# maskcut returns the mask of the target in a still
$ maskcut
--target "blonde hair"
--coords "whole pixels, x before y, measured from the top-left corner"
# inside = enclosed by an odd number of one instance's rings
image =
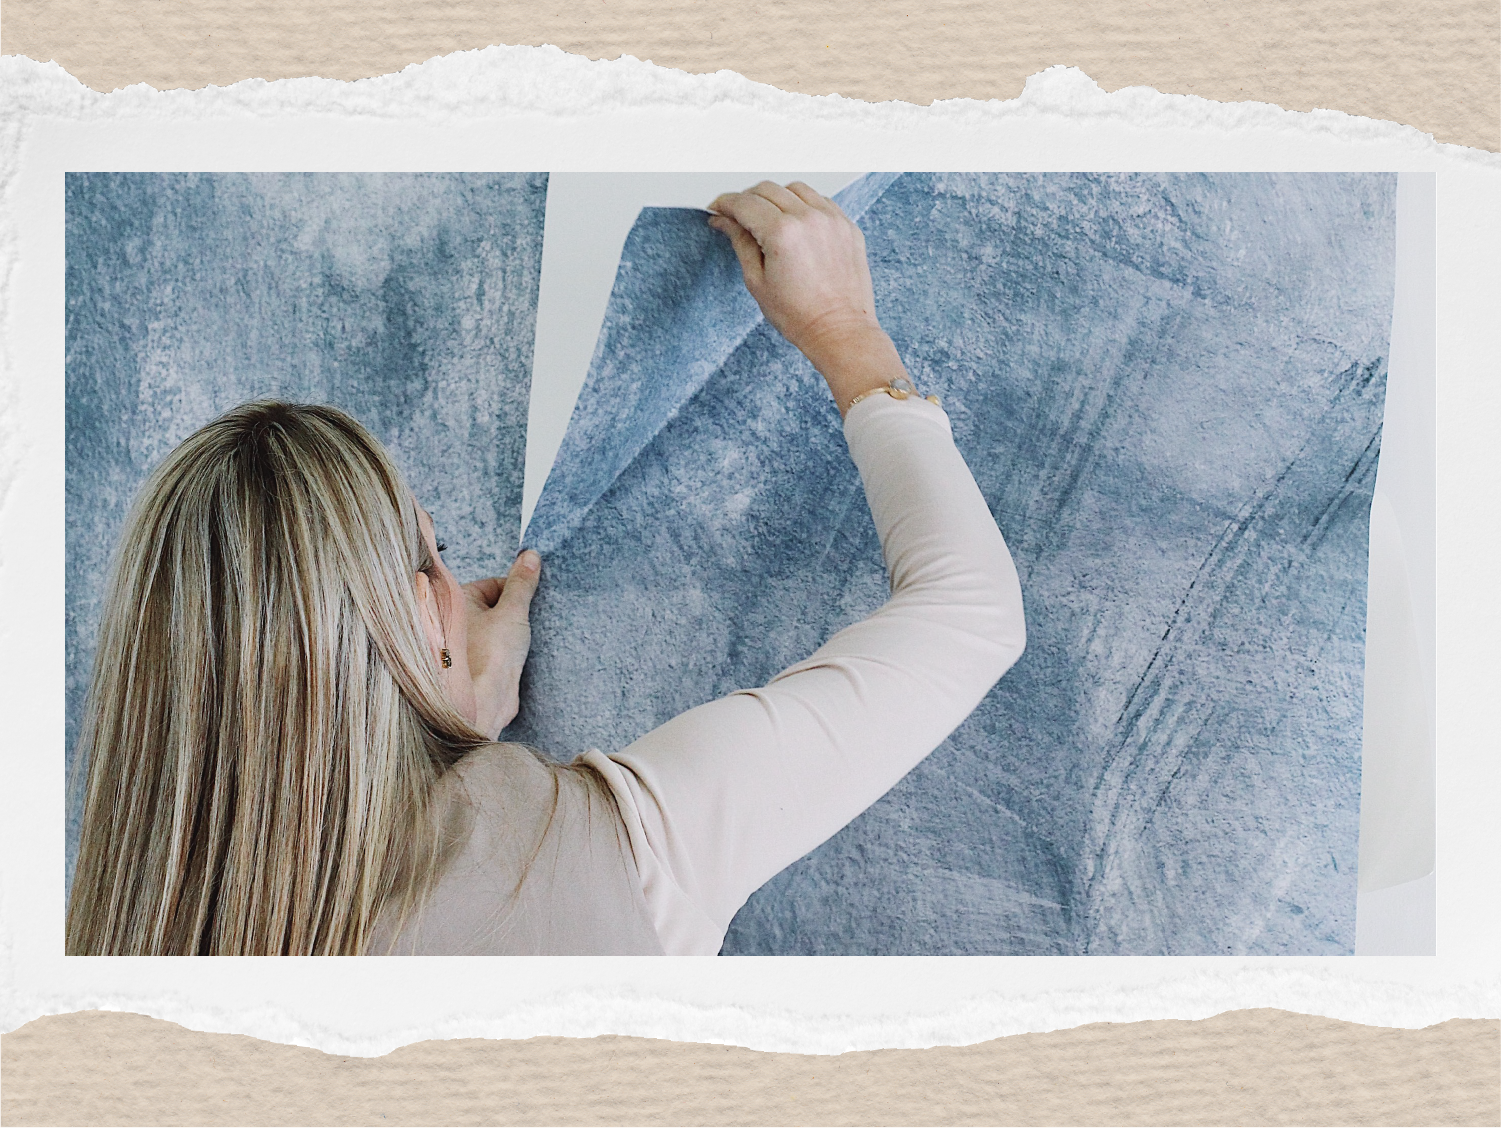
[[[414,573],[433,569],[411,495],[387,453],[357,422],[334,408],[261,401],[236,408],[188,437],[150,476],[129,514],[114,564],[75,762],[88,768],[81,836],[67,919],[68,954],[360,954],[368,949],[377,916],[390,901],[404,920],[434,883],[447,845],[431,791],[446,769],[486,741],[450,704],[419,619]]]

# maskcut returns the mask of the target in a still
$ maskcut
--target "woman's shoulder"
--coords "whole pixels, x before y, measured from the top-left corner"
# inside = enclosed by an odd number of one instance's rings
[[[598,801],[603,782],[595,784],[576,766],[554,762],[523,745],[497,743],[480,747],[464,757],[440,781],[455,849],[419,917],[396,942],[396,950],[421,954],[660,954],[616,808]]]
[[[558,766],[527,746],[511,743],[495,742],[472,750],[450,769],[442,781],[442,786],[457,795],[462,795],[478,806],[489,809],[510,807],[518,804],[527,809],[535,809],[537,800],[545,798],[549,803],[555,790]]]
[[[476,782],[515,773],[532,774],[548,774],[555,765],[540,753],[526,745],[508,742],[491,742],[474,749],[463,756],[450,770],[450,774],[464,780]]]
[[[608,814],[612,821],[619,821],[611,791],[598,774],[581,760],[570,763],[557,762],[524,744],[497,742],[473,750],[451,769],[443,783],[472,809],[477,819],[498,819],[514,830],[533,822],[558,824],[580,814],[595,822],[596,816]]]
[[[457,806],[468,826],[468,851],[472,856],[519,855],[539,860],[549,858],[547,869],[605,867],[591,878],[595,883],[606,870],[618,876],[628,869],[632,880],[636,880],[629,839],[618,800],[607,781],[582,758],[566,763],[555,761],[525,745],[496,743],[475,750],[454,769]]]

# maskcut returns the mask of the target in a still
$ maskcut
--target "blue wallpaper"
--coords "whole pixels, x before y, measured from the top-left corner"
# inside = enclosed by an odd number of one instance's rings
[[[735,954],[1349,954],[1354,938],[1367,524],[1379,446],[1393,287],[1394,175],[878,174],[856,183],[841,199],[866,232],[880,313],[921,390],[942,395],[962,450],[1014,552],[1028,609],[1029,650],[959,730],[869,812],[757,892],[732,923],[723,951]],[[742,288],[729,246],[692,210],[645,210],[625,246],[593,366],[525,539],[547,555],[520,718],[508,732],[565,759],[592,746],[615,750],[685,708],[766,679],[881,603],[887,590],[874,531],[828,392],[806,362],[762,321]]]
[[[445,558],[462,577],[505,572],[518,544],[525,441],[547,182],[546,174],[79,174],[66,177],[66,539],[67,745],[70,757],[93,657],[103,583],[127,508],[147,473],[185,436],[229,407],[262,396],[335,404],[351,412],[387,444],[450,548]],[[68,824],[69,870],[77,831],[74,811]]]

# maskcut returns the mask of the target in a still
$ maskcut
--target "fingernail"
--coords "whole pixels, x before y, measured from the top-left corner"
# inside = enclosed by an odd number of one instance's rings
[[[518,562],[523,569],[529,571],[535,571],[538,567],[540,563],[540,557],[538,553],[530,549],[525,549],[518,556]]]

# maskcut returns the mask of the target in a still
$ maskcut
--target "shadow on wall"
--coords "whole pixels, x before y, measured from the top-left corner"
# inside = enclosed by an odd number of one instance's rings
[[[387,444],[412,487],[452,546],[447,559],[462,574],[501,574],[517,548],[527,413],[546,195],[546,174],[74,174],[66,182],[67,323],[66,524],[67,747],[71,756],[92,663],[106,572],[129,505],[149,471],[187,434],[238,403],[262,397],[334,404],[350,412]],[[71,880],[79,812],[69,812],[67,869]]]
[[[877,174],[851,185],[840,201],[865,229],[881,315],[922,391],[941,394],[963,451],[1014,553],[1028,607],[1029,651],[958,731],[871,810],[756,893],[732,923],[725,954],[1349,954],[1354,942],[1367,523],[1379,445],[1393,289],[1394,175]],[[591,372],[526,537],[549,557],[519,719],[507,734],[569,757],[593,745],[614,750],[694,704],[765,681],[886,597],[879,547],[828,391],[803,359],[757,316],[726,244],[693,211],[645,210],[627,242]]]

